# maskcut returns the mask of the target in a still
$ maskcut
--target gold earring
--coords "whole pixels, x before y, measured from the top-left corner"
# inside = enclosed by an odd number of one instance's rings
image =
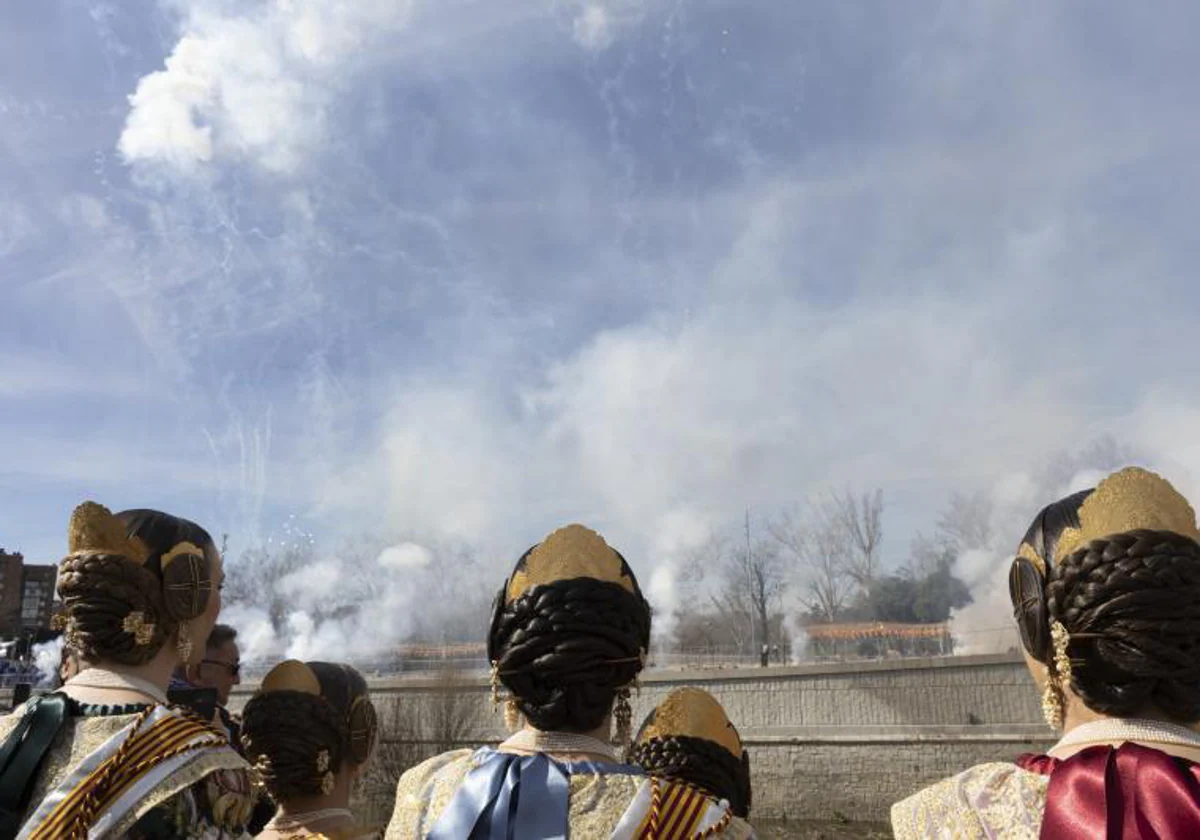
[[[1051,638],[1054,651],[1054,668],[1059,678],[1063,684],[1069,684],[1072,676],[1072,669],[1068,651],[1070,640],[1069,634],[1064,625],[1057,620],[1053,620],[1050,625]]]
[[[630,690],[626,687],[616,690],[613,712],[615,724],[615,740],[618,745],[626,746],[630,743],[632,734],[632,710],[630,702]]]
[[[490,680],[491,692],[491,703],[494,708],[500,705],[501,700],[500,695],[500,683],[498,669],[498,663],[494,661],[491,664]]]
[[[513,697],[509,697],[504,704],[504,721],[506,729],[510,732],[517,732],[521,727],[521,714],[517,700]]]
[[[1050,631],[1053,650],[1052,662],[1048,668],[1047,681],[1043,690],[1042,703],[1043,716],[1051,727],[1061,731],[1065,718],[1065,698],[1062,687],[1070,683],[1072,671],[1068,650],[1070,639],[1069,634],[1064,625],[1057,620],[1051,620]]]
[[[186,665],[190,663],[193,650],[193,645],[187,623],[180,623],[177,636],[177,650],[182,664]]]
[[[1055,730],[1061,730],[1064,722],[1064,698],[1053,675],[1049,675],[1042,694],[1042,713],[1048,725]]]

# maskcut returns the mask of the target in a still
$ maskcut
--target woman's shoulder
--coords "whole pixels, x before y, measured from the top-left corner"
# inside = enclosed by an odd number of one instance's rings
[[[416,765],[403,773],[400,778],[398,787],[400,791],[413,792],[419,791],[433,784],[448,781],[459,781],[470,769],[475,750],[466,748],[438,754]]]
[[[893,805],[890,813],[896,840],[914,840],[918,838],[981,838],[998,836],[1013,840],[1038,837],[1045,804],[1048,779],[1045,775],[1025,770],[1013,763],[997,762],[977,765],[925,788]]]
[[[474,751],[470,749],[461,749],[440,754],[424,761],[403,773],[398,783],[393,814],[387,830],[387,838],[408,838],[425,835],[449,802],[471,768]]]
[[[635,797],[645,777],[641,770],[628,765],[586,764],[567,765],[571,771],[569,778],[568,821],[573,833],[582,836],[609,836]]]

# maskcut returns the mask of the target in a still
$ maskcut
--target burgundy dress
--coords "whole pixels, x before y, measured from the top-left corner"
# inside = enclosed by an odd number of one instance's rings
[[[1157,749],[1130,742],[1115,748],[1106,745],[1090,746],[1066,759],[1028,754],[1017,759],[1018,766],[1027,771],[1047,776],[1049,780],[1040,838],[1103,838],[1107,840],[1165,840],[1177,838],[1200,838],[1200,764],[1169,755]]]

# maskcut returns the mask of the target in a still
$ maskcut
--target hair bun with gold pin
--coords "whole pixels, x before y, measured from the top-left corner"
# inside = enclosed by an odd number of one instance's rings
[[[347,762],[360,765],[369,759],[377,737],[376,715],[361,674],[349,666],[320,662],[307,663],[292,659],[281,662],[271,669],[244,710],[242,733],[248,757],[255,763],[267,788],[279,802],[330,793],[336,776]]]
[[[493,667],[498,698],[500,683],[508,688],[518,713],[539,729],[585,731],[597,728],[609,714],[622,711],[625,693],[643,668],[650,641],[651,610],[627,561],[596,532],[576,523],[558,529],[524,553],[496,595],[488,637],[488,655]],[[613,708],[619,690],[623,704]],[[614,715],[619,723],[626,718]]]
[[[708,692],[694,688],[681,688],[673,691],[648,715],[630,749],[630,759],[653,776],[694,786],[714,797],[727,800],[734,815],[745,818],[751,806],[749,753],[744,749],[740,736],[719,702]]]
[[[173,636],[184,637],[181,623],[200,615],[209,605],[212,569],[205,549],[211,547],[211,537],[195,523],[159,511],[137,510],[115,513],[91,500],[74,508],[67,527],[68,555],[60,562],[57,590],[63,601],[64,622],[71,646],[87,661],[137,665],[150,661]],[[194,587],[187,579],[208,581]]]
[[[1010,567],[1010,595],[1024,648],[1049,671],[1045,709],[1060,709],[1066,686],[1094,712],[1121,717],[1139,716],[1150,710],[1182,723],[1200,722],[1200,660],[1196,655],[1197,629],[1200,625],[1200,536],[1193,507],[1165,478],[1138,466],[1116,471],[1091,490],[1080,491],[1045,507],[1032,522]]]

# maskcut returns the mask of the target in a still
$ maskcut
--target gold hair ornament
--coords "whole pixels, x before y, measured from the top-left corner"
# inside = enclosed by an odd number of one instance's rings
[[[149,557],[149,551],[140,538],[127,536],[125,526],[104,506],[92,501],[86,501],[74,508],[68,524],[68,554],[87,553],[101,553],[123,556],[139,564],[145,564]]]
[[[122,622],[122,628],[124,632],[134,636],[136,646],[143,647],[149,645],[153,640],[155,629],[155,623],[146,622],[144,611],[133,611],[126,615]]]
[[[535,586],[574,578],[589,578],[618,584],[631,593],[635,591],[634,583],[619,554],[596,532],[581,525],[573,524],[556,530],[530,551],[513,574],[507,587],[506,598],[510,602]]]
[[[1068,648],[1070,641],[1069,633],[1063,624],[1057,620],[1051,620],[1050,629],[1053,651],[1055,672],[1060,682],[1065,685],[1070,683],[1072,675],[1072,668],[1070,659],[1068,655]]]
[[[1080,528],[1065,528],[1059,536],[1054,553],[1056,563],[1093,540],[1141,529],[1174,532],[1200,541],[1195,512],[1189,503],[1168,481],[1155,473],[1136,467],[1130,467],[1112,474],[1099,483],[1093,492],[1086,497],[1079,509]]]
[[[673,691],[658,705],[637,737],[638,744],[658,738],[681,736],[701,738],[714,742],[740,760],[744,749],[736,729],[728,718],[723,707],[711,694],[699,688],[681,688]]]
[[[1065,718],[1065,697],[1063,688],[1070,683],[1072,671],[1068,650],[1070,636],[1064,625],[1056,619],[1050,622],[1050,629],[1053,654],[1042,696],[1042,712],[1047,723],[1055,730],[1062,730]]]
[[[316,675],[308,665],[298,660],[290,659],[279,663],[264,677],[259,689],[260,694],[283,690],[295,691],[321,697],[321,688],[319,680]]]

